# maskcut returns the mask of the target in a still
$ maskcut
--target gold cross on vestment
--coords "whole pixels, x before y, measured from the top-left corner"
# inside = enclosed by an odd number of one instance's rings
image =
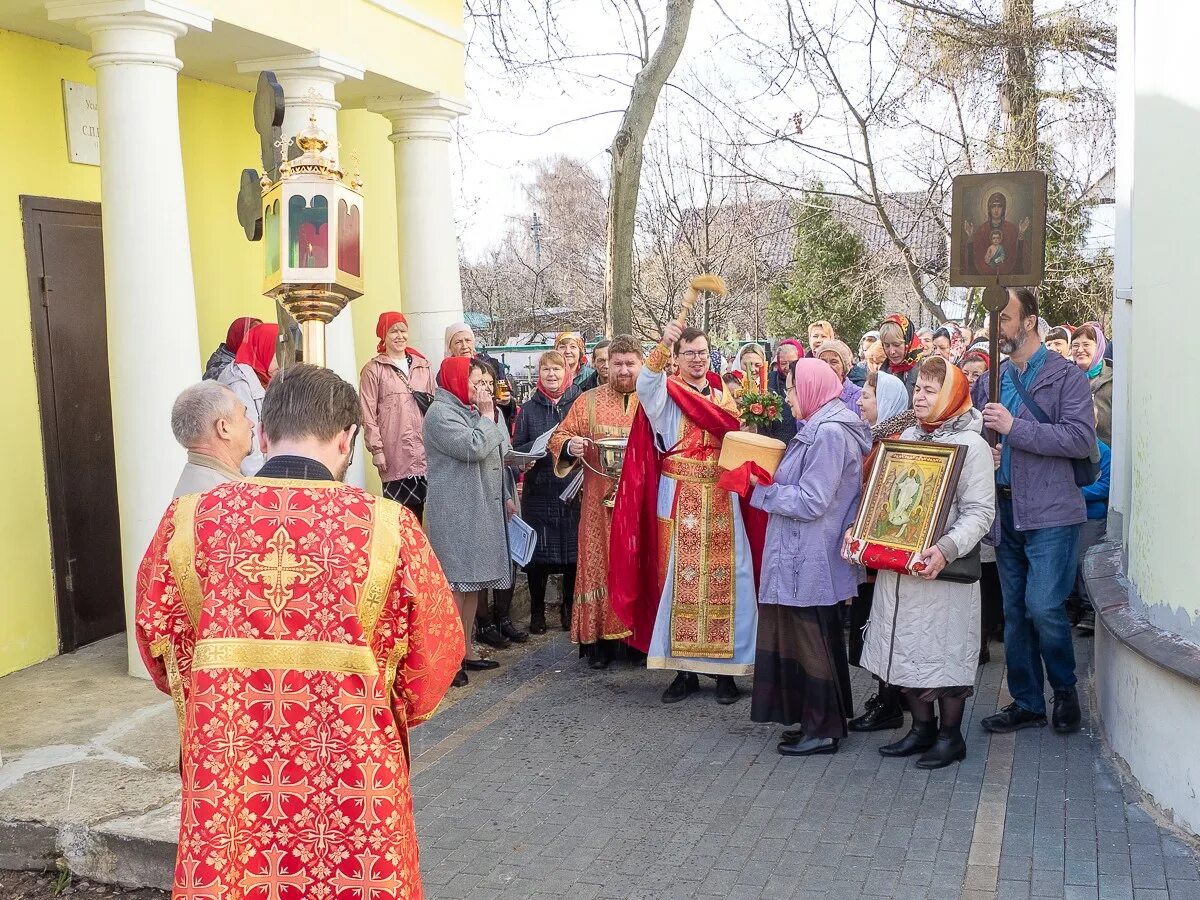
[[[295,554],[297,544],[282,526],[266,543],[267,552],[251,556],[236,565],[235,570],[248,579],[265,586],[264,597],[276,614],[281,614],[292,595],[292,587],[296,584],[307,584],[324,570],[308,557],[302,559]]]

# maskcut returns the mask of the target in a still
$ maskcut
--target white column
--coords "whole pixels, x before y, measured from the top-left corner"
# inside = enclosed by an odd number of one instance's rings
[[[337,113],[341,106],[336,99],[335,88],[346,78],[363,79],[364,69],[320,51],[309,53],[244,61],[237,63],[238,72],[247,73],[269,70],[274,72],[284,92],[285,113],[281,129],[284,140],[294,137],[307,124],[311,114],[315,114],[318,126],[329,135],[334,154],[345,169],[349,161],[343,158],[338,142]],[[358,370],[351,312],[347,308],[326,328],[327,366],[357,388]],[[364,450],[361,444],[346,478],[347,483],[361,487],[365,486]]]
[[[450,145],[452,121],[470,110],[465,103],[438,95],[407,99],[378,99],[369,103],[369,108],[387,117],[392,122],[396,180],[399,278],[402,308],[410,322],[411,342],[429,356],[435,368],[440,362],[444,346],[444,330],[447,325],[463,318],[458,251],[452,199]]]
[[[74,20],[91,39],[93,53],[88,63],[96,70],[101,154],[101,192],[112,409],[130,672],[145,675],[133,638],[133,616],[137,568],[172,494],[183,456],[169,428],[171,406],[180,390],[198,380],[201,366],[182,165],[177,98],[177,74],[183,65],[175,54],[175,41],[190,29],[210,30],[211,17],[175,0],[74,0],[47,5],[51,20]]]

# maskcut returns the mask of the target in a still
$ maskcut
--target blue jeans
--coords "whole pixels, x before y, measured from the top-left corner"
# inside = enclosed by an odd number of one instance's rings
[[[1079,525],[1045,528],[1022,532],[1014,529],[1012,500],[1000,499],[1001,537],[996,553],[1005,611],[1005,644],[1009,692],[1020,707],[1036,713],[1045,713],[1044,679],[1048,679],[1054,689],[1073,688],[1076,683],[1074,648],[1065,603],[1075,581]]]

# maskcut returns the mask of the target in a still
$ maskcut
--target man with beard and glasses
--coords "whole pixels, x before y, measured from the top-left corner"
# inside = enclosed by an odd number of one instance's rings
[[[207,896],[240,897],[285,878],[298,897],[331,897],[350,884],[371,883],[373,900],[408,900],[422,895],[409,777],[409,729],[433,715],[464,656],[464,633],[445,578],[418,522],[402,505],[341,483],[350,461],[362,411],[354,388],[327,369],[297,364],[274,378],[265,394],[260,422],[266,462],[256,477],[180,498],[168,507],[137,574],[135,627],[139,649],[156,686],[173,697],[181,731],[182,815],[174,880],[177,893],[202,885]]]
[[[997,514],[989,544],[994,542],[1003,597],[1008,688],[1014,702],[981,722],[986,730],[1000,733],[1046,725],[1044,679],[1053,689],[1053,727],[1062,734],[1078,730],[1081,715],[1076,688],[1075,659],[1066,603],[1075,579],[1077,534],[1087,518],[1086,504],[1074,476],[1072,460],[1091,456],[1097,444],[1090,388],[1085,374],[1072,362],[1047,349],[1039,340],[1037,298],[1029,288],[1009,288],[1007,306],[999,313],[1000,352],[1009,358],[1000,368],[1000,403],[988,402],[988,381],[980,377],[973,388],[973,403],[983,411],[984,426],[1000,438],[995,449]],[[1021,395],[1023,391],[1042,414],[1035,413]]]
[[[647,655],[647,666],[679,673],[661,697],[664,704],[680,701],[699,688],[697,672],[716,677],[716,700],[723,704],[735,703],[740,694],[732,676],[753,673],[757,632],[756,559],[760,559],[766,517],[720,485],[718,460],[725,435],[740,428],[736,404],[710,366],[710,346],[705,332],[673,322],[665,328],[662,340],[649,355],[636,382],[641,407],[633,423],[617,493],[611,531],[609,587],[617,614],[633,632],[628,642]],[[672,344],[680,367],[677,378],[665,375]]]
[[[555,474],[563,478],[581,463],[585,464],[578,546],[578,561],[570,635],[596,670],[606,668],[612,660],[616,642],[631,635],[630,629],[615,615],[608,589],[610,525],[611,511],[603,502],[614,482],[603,475],[597,440],[627,438],[639,405],[636,387],[644,356],[642,346],[630,335],[619,335],[606,345],[607,381],[578,397],[550,440],[549,450],[555,461]],[[599,367],[600,349],[598,344],[593,357]]]

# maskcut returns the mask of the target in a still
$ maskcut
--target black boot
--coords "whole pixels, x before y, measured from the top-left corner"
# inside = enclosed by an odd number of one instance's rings
[[[495,649],[507,649],[510,645],[510,641],[502,634],[501,630],[496,624],[489,621],[485,626],[477,626],[476,633],[477,640]]]
[[[529,637],[528,633],[520,629],[514,624],[510,618],[504,617],[500,622],[500,633],[511,642],[519,643],[523,643],[527,642]]]
[[[780,736],[780,744],[795,744],[804,739],[803,729],[798,727],[797,728],[784,730]]]
[[[544,598],[540,601],[531,598],[531,611],[529,633],[535,635],[541,635],[546,633],[545,607]]]
[[[599,640],[593,644],[587,645],[590,669],[599,670],[607,669],[612,660],[612,652],[608,642],[603,640]]]
[[[904,757],[929,750],[936,743],[938,735],[937,720],[927,721],[914,721],[909,732],[897,742],[879,747],[877,752],[886,757]]]
[[[944,727],[939,730],[936,741],[915,763],[916,768],[928,770],[942,768],[965,758],[966,754],[966,746],[960,728],[956,726]]]
[[[698,676],[694,673],[680,671],[662,695],[662,703],[667,704],[682,701],[688,696],[699,689]]]
[[[848,729],[853,732],[866,732],[890,730],[901,726],[904,722],[903,711],[899,703],[900,693],[899,688],[885,684],[880,686],[878,694],[870,698],[866,701],[864,714],[848,722]]]
[[[1054,691],[1053,702],[1052,722],[1054,730],[1061,734],[1067,734],[1078,730],[1081,722],[1081,712],[1076,689],[1073,687]]]
[[[719,704],[728,705],[735,703],[740,697],[740,692],[732,676],[716,676],[716,700]]]
[[[820,755],[833,754],[837,752],[839,739],[835,738],[826,738],[808,737],[793,743],[782,742],[777,746],[777,750],[781,755],[798,756]]]

